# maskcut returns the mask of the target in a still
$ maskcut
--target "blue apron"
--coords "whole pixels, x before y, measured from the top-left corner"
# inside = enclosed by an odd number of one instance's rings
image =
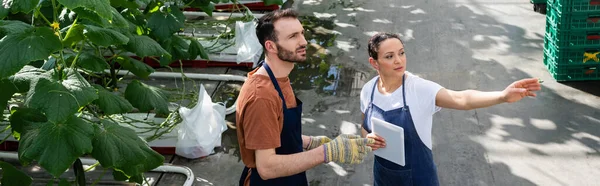
[[[266,63],[262,63],[269,76],[275,88],[278,92],[283,104],[283,126],[280,138],[281,146],[275,149],[276,153],[282,155],[299,153],[303,151],[301,132],[302,131],[301,126],[302,102],[296,98],[297,107],[288,109],[282,92],[273,73]],[[266,180],[263,180],[260,176],[256,168],[251,168],[245,167],[238,185],[243,186],[246,178],[250,173],[250,186],[269,186],[284,185],[307,186],[308,184],[305,172],[290,176]]]
[[[406,103],[405,95],[404,74],[403,78],[402,91],[404,107],[388,111],[385,111],[373,104],[373,99],[379,78],[375,81],[372,92],[369,105],[365,113],[365,119],[363,122],[363,128],[370,133],[371,122],[370,118],[373,117],[387,121],[404,129],[405,149],[405,166],[402,166],[375,155],[373,171],[374,177],[374,186],[409,186],[413,185],[418,186],[435,186],[439,185],[436,167],[433,160],[432,152],[421,140],[415,128],[411,115],[409,111],[409,107]]]

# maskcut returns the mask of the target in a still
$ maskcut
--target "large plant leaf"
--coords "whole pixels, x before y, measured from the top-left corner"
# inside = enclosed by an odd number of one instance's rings
[[[66,7],[72,10],[76,8],[80,7],[97,12],[100,16],[111,21],[112,17],[110,1],[108,0],[57,0]]]
[[[31,185],[32,181],[32,178],[25,173],[17,169],[12,165],[8,163],[1,161],[0,162],[0,166],[2,169],[2,178],[0,181],[1,185],[6,186],[14,186]]]
[[[11,125],[11,128],[15,131],[19,133],[22,133],[32,125],[35,123],[44,123],[49,122],[47,118],[43,113],[36,109],[30,108],[16,108],[16,109],[11,115],[9,120]]]
[[[3,0],[2,3],[4,5],[8,5],[13,13],[21,12],[26,13],[28,13],[32,11],[38,4],[39,0]]]
[[[98,85],[94,85],[94,86],[98,91],[99,99],[95,100],[94,103],[98,105],[103,112],[107,115],[126,113],[131,111],[133,110],[133,106],[124,98],[114,93],[107,90],[103,87]]]
[[[17,72],[27,64],[32,61],[45,59],[52,53],[61,49],[61,42],[51,29],[46,27],[41,27],[39,28],[29,29],[24,32],[17,34],[12,34],[7,36],[0,41],[0,57],[3,61],[0,65],[0,79],[7,77]]]
[[[0,82],[0,92],[0,111],[2,111],[6,108],[7,104],[8,101],[12,98],[13,94],[17,93],[18,91],[17,87],[11,81],[7,79],[1,79]],[[2,117],[4,116],[0,115],[0,119],[4,118]]]
[[[81,106],[86,105],[94,100],[98,98],[96,89],[92,87],[86,79],[81,76],[79,72],[68,68],[65,72],[67,74],[67,78],[62,81],[62,85],[70,91],[77,99]]]
[[[0,6],[0,19],[4,19],[10,12],[10,8],[5,8],[4,6]]]
[[[151,30],[151,33],[155,36],[160,40],[165,40],[169,38],[176,32],[181,30],[184,26],[184,20],[180,20],[180,16],[184,15],[178,9],[178,7],[170,7],[168,12],[164,12],[158,11],[154,12],[148,20],[148,26]],[[176,14],[182,14],[180,15],[174,15]]]
[[[92,151],[92,139],[94,132],[93,125],[77,117],[72,116],[64,122],[49,122],[45,123],[31,122],[32,124],[27,126],[26,130],[22,133],[19,148],[19,158],[22,163],[26,165],[35,160],[46,170],[53,176],[58,177],[71,166],[76,159],[83,155]]]
[[[263,0],[263,1],[265,5],[265,6],[276,5],[282,5],[283,3],[283,1],[281,0]]]
[[[24,67],[18,72],[14,75],[9,77],[8,79],[15,85],[18,91],[18,93],[21,93],[29,91],[32,82],[36,82],[39,78],[49,78],[51,77],[46,74],[44,74],[46,71],[42,69],[38,68],[28,65]]]
[[[6,35],[16,33],[20,33],[25,31],[25,30],[33,28],[32,26],[21,21],[7,20],[0,20],[0,33],[4,35]]]
[[[92,43],[102,46],[121,45],[127,44],[129,40],[130,39],[126,36],[114,30],[99,27],[90,25],[85,25],[84,34],[84,35],[92,41]]]
[[[133,106],[137,108],[142,112],[147,112],[154,109],[157,114],[162,114],[166,115],[169,113],[168,106],[168,101],[167,97],[162,90],[156,87],[150,86],[136,80],[133,80],[127,87],[125,93],[125,97]]]
[[[69,29],[67,32],[66,36],[63,38],[62,42],[64,46],[71,46],[76,43],[85,39],[85,37],[83,34],[85,26],[80,24],[73,24]]]
[[[100,57],[89,52],[84,52],[82,53],[81,53],[77,60],[77,65],[84,69],[91,70],[89,71],[96,72],[105,72],[103,71],[110,68],[110,67],[108,63],[106,62],[104,58]]]
[[[129,128],[123,127],[111,121],[104,120],[102,121],[103,127],[96,126],[94,138],[92,142],[93,146],[92,156],[99,161],[102,166],[106,168],[114,168],[122,171],[127,175],[133,176],[149,171],[163,164],[164,160],[164,157],[150,148],[145,141],[138,137],[135,131]]]
[[[163,66],[168,66],[171,62],[182,59],[188,59],[189,57],[189,52],[187,52],[188,48],[189,48],[189,44],[179,36],[175,35],[173,35],[162,43],[163,48],[164,48],[170,53],[172,57],[171,59],[167,58],[161,58],[159,63]]]
[[[152,73],[155,71],[152,67],[136,59],[125,56],[118,56],[116,59],[117,62],[127,70],[131,72],[135,75],[142,78],[146,78]]]
[[[190,45],[188,50],[189,54],[189,59],[194,60],[192,59],[196,59],[196,58],[199,54],[201,58],[204,59],[208,60],[209,59],[208,54],[202,45],[194,38],[190,38]]]
[[[78,102],[76,97],[66,88],[61,84],[57,81],[53,80],[49,80],[44,78],[40,78],[35,84],[33,89],[30,89],[27,95],[25,102],[26,106],[30,108],[34,108],[40,110],[47,116],[50,121],[55,122],[63,122],[75,113],[77,112],[79,107],[83,105]]]
[[[101,26],[107,27],[111,24],[108,21],[108,19],[102,17],[96,13],[90,10],[88,10],[84,8],[76,8],[71,10],[73,10],[76,14],[78,18],[81,18],[85,20],[88,20]]]
[[[211,17],[213,16],[212,14],[215,9],[215,4],[211,2],[209,4],[205,6],[201,6],[199,7],[200,9]]]
[[[136,1],[124,0],[110,0],[110,4],[114,7],[120,7],[134,9],[134,8],[136,9],[140,7],[140,6]]]
[[[172,56],[154,40],[147,36],[130,36],[129,41],[125,47],[128,51],[135,53],[138,57],[157,56],[166,57],[170,58]]]
[[[113,7],[111,7],[111,12],[113,16],[113,18],[111,22],[114,27],[121,28],[125,28],[129,26],[128,22],[118,10],[117,10]],[[134,1],[131,3],[135,3]],[[134,8],[137,9],[138,7]]]

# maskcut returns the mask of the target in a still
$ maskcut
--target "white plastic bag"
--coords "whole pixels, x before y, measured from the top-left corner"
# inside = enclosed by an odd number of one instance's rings
[[[201,83],[198,99],[198,103],[191,109],[183,107],[179,109],[179,113],[183,120],[178,129],[178,139],[176,145],[176,154],[185,158],[193,159],[206,156],[212,153],[214,148],[221,146],[221,135],[227,128],[225,121],[225,106],[217,103],[213,103],[210,97]]]
[[[256,35],[256,22],[252,21],[248,22],[236,21],[235,34],[235,47],[238,49],[237,54],[236,61],[238,64],[242,62],[252,62],[256,65],[262,54],[263,48],[258,39]]]

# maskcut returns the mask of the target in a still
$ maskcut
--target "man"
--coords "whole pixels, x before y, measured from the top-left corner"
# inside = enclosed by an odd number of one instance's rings
[[[301,112],[302,102],[295,97],[288,76],[296,63],[303,63],[306,59],[306,52],[307,42],[304,37],[304,30],[294,10],[289,9],[271,12],[260,18],[256,29],[257,36],[265,52],[265,60],[261,67],[250,72],[240,92],[236,109],[236,126],[242,159],[245,165],[239,184],[247,186],[284,185],[308,185],[305,171],[316,166],[330,161],[354,164],[362,162],[364,157],[372,150],[369,146],[374,143],[373,139],[362,138],[357,135],[341,135],[333,140],[323,136],[312,137],[301,135]]]

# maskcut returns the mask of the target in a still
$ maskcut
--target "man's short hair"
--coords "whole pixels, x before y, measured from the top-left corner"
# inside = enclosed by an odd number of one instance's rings
[[[368,51],[369,57],[371,57],[376,60],[378,59],[378,53],[380,44],[384,41],[391,38],[395,38],[399,40],[400,40],[401,43],[403,43],[399,35],[395,34],[382,32],[383,33],[378,33],[371,37],[368,43]]]
[[[293,18],[298,19],[298,14],[295,10],[291,9],[280,9],[275,11],[270,12],[262,16],[258,21],[256,29],[256,34],[259,41],[261,45],[265,48],[265,43],[268,39],[277,43],[277,34],[274,28],[273,23],[282,18]]]

